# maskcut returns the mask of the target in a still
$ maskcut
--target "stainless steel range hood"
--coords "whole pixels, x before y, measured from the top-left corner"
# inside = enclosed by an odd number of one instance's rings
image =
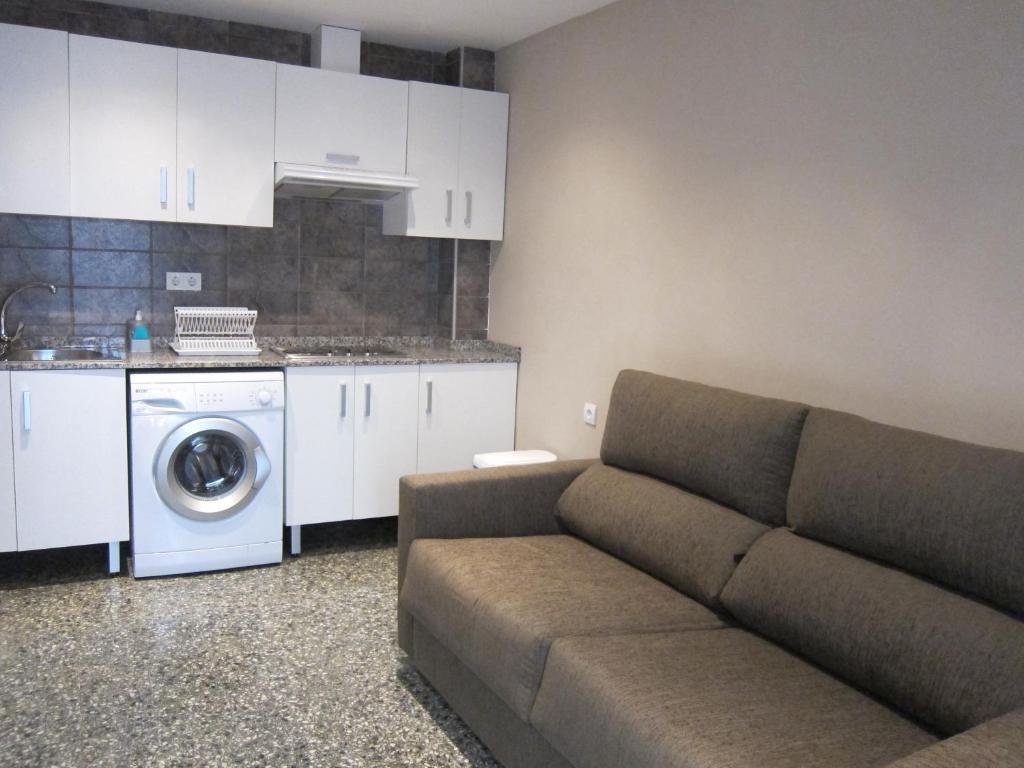
[[[286,198],[307,198],[327,200],[352,200],[366,202],[375,202],[389,199],[402,192],[419,187],[419,181],[412,176],[366,171],[345,167],[326,165],[308,165],[280,162],[275,164],[275,196]]]

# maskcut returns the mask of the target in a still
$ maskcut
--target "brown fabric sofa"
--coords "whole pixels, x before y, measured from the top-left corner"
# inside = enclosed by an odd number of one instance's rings
[[[922,768],[1024,766],[1024,455],[877,424],[854,416],[627,370],[615,382],[600,459],[403,478],[399,524],[399,642],[414,664],[508,767],[571,766],[579,768],[786,768],[797,766]]]

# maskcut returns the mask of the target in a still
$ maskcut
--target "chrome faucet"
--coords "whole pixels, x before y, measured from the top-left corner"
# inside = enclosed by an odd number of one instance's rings
[[[19,337],[20,337],[25,323],[19,323],[17,328],[13,336],[8,336],[6,328],[6,316],[8,307],[13,298],[24,290],[35,287],[47,288],[51,294],[55,294],[57,290],[55,285],[43,282],[34,282],[23,285],[11,292],[6,298],[0,308],[0,359],[5,359],[10,347]]]

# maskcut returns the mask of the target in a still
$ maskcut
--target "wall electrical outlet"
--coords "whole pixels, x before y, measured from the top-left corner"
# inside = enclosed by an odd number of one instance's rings
[[[585,423],[592,426],[596,426],[597,422],[597,405],[593,403],[585,403],[583,409],[583,419]]]
[[[171,291],[200,291],[202,286],[202,277],[201,273],[178,272],[166,272],[166,290]]]

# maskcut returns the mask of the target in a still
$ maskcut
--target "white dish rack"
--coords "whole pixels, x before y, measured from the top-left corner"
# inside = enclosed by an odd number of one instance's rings
[[[175,339],[170,346],[178,355],[258,355],[261,351],[255,340],[255,325],[258,311],[240,307],[175,307]]]

